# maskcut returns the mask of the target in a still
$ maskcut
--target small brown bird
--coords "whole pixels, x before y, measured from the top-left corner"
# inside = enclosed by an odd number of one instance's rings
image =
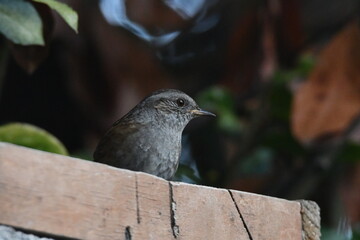
[[[178,167],[181,148],[181,138],[183,130],[190,120],[199,116],[215,116],[214,114],[200,109],[194,100],[184,93],[178,90],[169,89],[165,89],[154,92],[143,100],[128,113],[116,122],[112,126],[100,141],[94,153],[94,161],[121,168],[149,173],[169,180],[173,177]]]

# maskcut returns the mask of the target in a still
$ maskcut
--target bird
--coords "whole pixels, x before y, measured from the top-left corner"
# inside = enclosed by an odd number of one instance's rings
[[[216,116],[215,114],[201,109],[193,99],[182,91],[174,89],[162,89],[152,93],[121,118],[115,122],[112,126],[100,140],[93,154],[94,161],[120,168],[148,173],[163,178],[167,180],[171,180],[175,174],[178,167],[181,150],[181,143],[182,133],[187,124],[194,118],[202,116]]]

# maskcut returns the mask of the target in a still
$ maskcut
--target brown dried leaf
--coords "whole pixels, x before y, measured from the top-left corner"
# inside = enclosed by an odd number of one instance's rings
[[[296,138],[303,142],[310,142],[321,137],[335,135],[344,131],[351,122],[360,112],[360,30],[359,25],[355,23],[351,23],[332,40],[324,49],[319,58],[318,63],[308,80],[298,91],[295,96],[293,104],[292,123],[292,130]]]

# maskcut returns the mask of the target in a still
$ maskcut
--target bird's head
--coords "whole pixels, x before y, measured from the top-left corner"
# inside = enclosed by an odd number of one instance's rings
[[[194,100],[186,94],[178,90],[170,89],[164,89],[155,92],[143,100],[142,105],[146,106],[148,109],[152,109],[156,113],[156,117],[161,121],[179,125],[179,127],[184,128],[190,120],[196,117],[203,116],[215,116],[215,114],[200,109]]]

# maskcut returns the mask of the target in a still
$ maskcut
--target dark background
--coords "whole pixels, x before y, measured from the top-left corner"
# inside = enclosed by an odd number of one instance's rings
[[[192,16],[186,16],[172,9],[161,0],[128,0],[125,5],[127,25],[108,22],[97,1],[65,1],[79,13],[79,34],[75,34],[55,13],[42,18],[51,33],[46,47],[26,48],[12,45],[2,38],[0,43],[9,49],[9,56],[2,65],[4,69],[0,87],[0,123],[25,122],[44,128],[62,141],[72,155],[90,159],[97,143],[108,127],[152,91],[162,88],[176,88],[184,91],[196,99],[201,107],[217,114],[217,119],[198,119],[191,122],[184,132],[182,165],[176,179],[188,182],[254,192],[289,199],[313,199],[321,206],[323,239],[360,239],[360,149],[359,145],[360,79],[360,2],[355,0],[257,0],[223,0],[199,1],[201,8]],[[165,42],[157,41],[160,37],[176,31],[177,37]],[[141,26],[145,33],[141,35],[133,26]]]

